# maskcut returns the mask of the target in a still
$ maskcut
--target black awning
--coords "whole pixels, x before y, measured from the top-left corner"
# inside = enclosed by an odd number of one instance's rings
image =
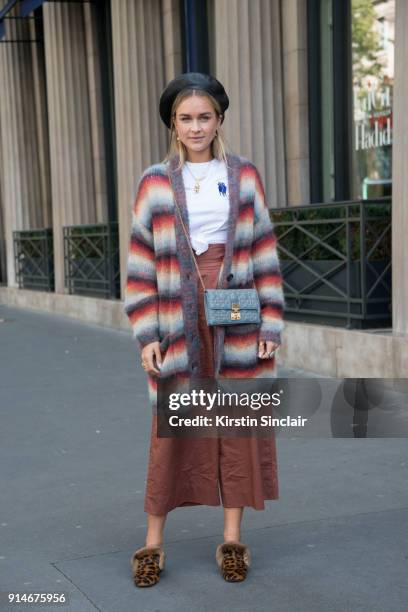
[[[27,16],[33,11],[39,7],[43,4],[45,0],[22,0],[20,10],[20,14],[23,18]]]
[[[47,0],[9,0],[2,10],[0,10],[0,40],[5,37],[6,31],[5,24],[5,20],[10,18],[8,15],[18,2],[20,2],[19,13],[18,17],[12,17],[17,19],[21,18],[22,19],[27,17],[32,12],[37,8],[43,4]],[[19,42],[17,41],[11,41],[14,42]]]

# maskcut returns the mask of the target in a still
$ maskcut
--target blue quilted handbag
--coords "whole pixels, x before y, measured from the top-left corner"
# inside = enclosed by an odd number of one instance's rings
[[[184,230],[200,280],[204,290],[204,303],[206,319],[208,325],[228,325],[257,323],[261,323],[259,295],[256,288],[234,289],[206,289],[199,270],[189,236],[175,198],[174,203],[178,211],[181,222]],[[218,278],[220,278],[223,266],[222,262]]]
[[[208,325],[226,325],[252,323],[260,323],[260,303],[258,293],[255,288],[249,288],[245,289],[205,289],[204,294],[204,302],[206,318]]]

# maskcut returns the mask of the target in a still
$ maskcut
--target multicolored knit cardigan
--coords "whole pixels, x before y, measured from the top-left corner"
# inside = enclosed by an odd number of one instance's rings
[[[198,274],[174,202],[175,196],[187,230],[189,223],[182,172],[178,167],[179,156],[175,155],[166,163],[155,164],[145,170],[138,184],[132,207],[132,221],[127,266],[124,309],[130,320],[134,335],[141,348],[154,341],[159,341],[163,359],[160,376],[183,382],[200,371],[200,354],[197,312],[198,286]],[[228,154],[228,180],[230,207],[223,269],[218,288],[247,288],[256,285],[261,303],[261,323],[224,326],[215,326],[215,375],[220,378],[263,378],[276,376],[276,359],[259,359],[258,354],[258,340],[272,340],[281,344],[284,303],[283,284],[277,251],[277,241],[266,202],[262,181],[254,164],[240,156]],[[147,373],[149,398],[153,407],[157,406],[157,377]]]

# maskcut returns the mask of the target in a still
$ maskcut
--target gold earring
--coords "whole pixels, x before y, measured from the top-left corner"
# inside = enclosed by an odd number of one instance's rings
[[[176,140],[179,141],[180,141],[180,138],[177,136]]]

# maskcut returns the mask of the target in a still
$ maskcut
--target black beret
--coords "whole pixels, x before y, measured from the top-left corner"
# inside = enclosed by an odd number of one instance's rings
[[[197,72],[190,72],[181,74],[175,78],[167,85],[160,98],[159,110],[161,118],[168,128],[171,129],[171,111],[173,103],[179,92],[185,89],[200,89],[208,92],[219,102],[223,116],[221,122],[224,120],[224,113],[229,105],[229,99],[222,84],[214,77],[208,74]]]

